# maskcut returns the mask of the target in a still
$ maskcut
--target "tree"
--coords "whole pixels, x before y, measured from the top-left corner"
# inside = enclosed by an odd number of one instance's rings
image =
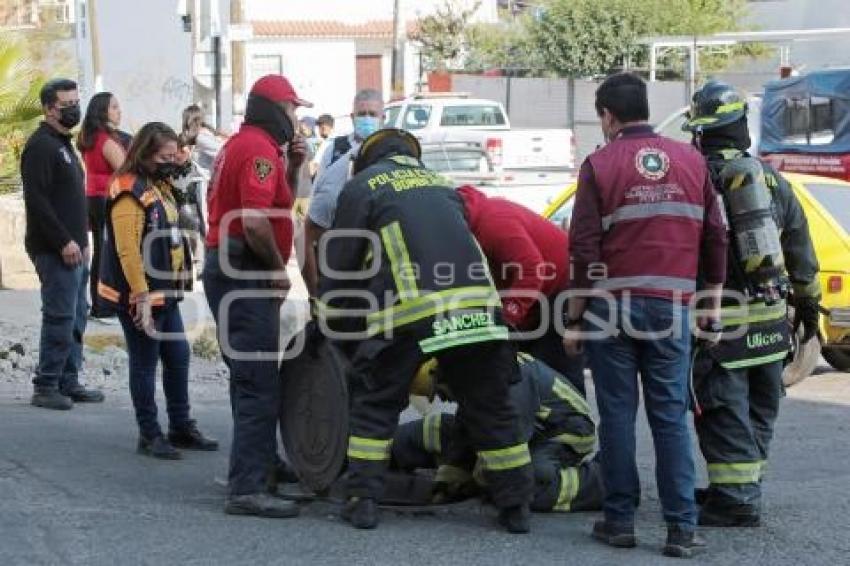
[[[534,40],[544,59],[547,70],[561,76],[589,76],[605,74],[622,67],[627,60],[634,66],[646,64],[648,50],[638,42],[640,38],[655,35],[677,35],[700,36],[718,32],[739,30],[747,15],[747,0],[623,0],[549,0],[541,17],[533,29]],[[726,65],[738,54],[757,51],[750,48],[738,48],[715,54],[711,60],[716,67]],[[682,57],[677,54],[670,57],[677,62]]]
[[[653,2],[635,2],[628,0],[551,0],[533,30],[533,37],[548,70],[560,76],[590,76],[604,74],[621,65],[625,59],[635,55],[638,50],[638,38],[647,34],[651,27],[645,5]]]
[[[437,8],[434,14],[423,17],[418,20],[416,30],[410,38],[419,42],[426,67],[432,70],[444,70],[459,60],[465,46],[465,36],[464,32],[474,14],[480,6],[480,0],[467,8],[463,8],[457,0],[445,0],[443,5]]]
[[[464,40],[466,46],[463,59],[463,69],[470,71],[483,71],[494,68],[508,70],[515,74],[536,74],[542,72],[545,67],[543,59],[532,38],[531,29],[533,23],[530,17],[522,17],[494,24],[482,23],[472,25],[466,28]]]
[[[21,41],[5,36],[0,39],[0,178],[16,177],[19,160],[25,138],[35,126],[37,119],[42,113],[38,93],[44,77],[27,54],[26,45]]]

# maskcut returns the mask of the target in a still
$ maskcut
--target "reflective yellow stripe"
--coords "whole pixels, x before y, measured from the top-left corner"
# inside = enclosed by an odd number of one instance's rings
[[[787,357],[790,346],[789,348],[777,353],[759,357],[749,358],[744,360],[729,362],[721,362],[721,367],[728,369],[738,369],[771,363],[783,360]]]
[[[591,452],[595,446],[596,440],[595,435],[575,435],[567,433],[563,433],[554,437],[554,439],[561,443],[569,446],[579,454],[583,455]]]
[[[328,305],[319,299],[316,299],[311,303],[314,308],[316,316],[325,319],[345,317],[346,315],[350,316],[348,309],[340,309],[328,306]]]
[[[508,329],[503,326],[496,326],[492,327],[478,328],[458,331],[443,335],[425,339],[419,342],[419,346],[423,353],[431,353],[441,351],[446,349],[463,345],[473,344],[487,341],[508,340],[509,336]]]
[[[715,114],[722,114],[731,113],[736,111],[743,110],[745,106],[743,101],[737,101],[739,102],[728,103],[720,106],[715,110]]]
[[[578,494],[580,483],[578,469],[573,467],[560,470],[560,488],[558,498],[553,510],[558,511],[566,512],[570,511],[572,502]]]
[[[371,439],[357,436],[350,436],[347,454],[349,458],[374,461],[383,461],[389,459],[390,449],[392,440]]]
[[[535,359],[529,354],[525,352],[518,352],[517,356],[517,360],[520,365],[531,362],[535,361]]]
[[[441,441],[440,437],[441,417],[441,413],[433,413],[426,415],[423,421],[423,446],[426,451],[435,454],[441,454]]]
[[[550,415],[552,411],[548,406],[541,405],[536,413],[536,417],[542,420],[547,420]]]
[[[469,286],[421,295],[404,303],[367,315],[368,331],[372,336],[387,329],[399,327],[437,314],[457,309],[482,307],[496,308],[501,306],[499,295],[493,287],[481,286]]]
[[[751,323],[764,322],[781,319],[787,317],[787,307],[785,301],[780,301],[774,304],[768,305],[761,303],[754,303],[740,307],[723,307],[721,310],[721,320],[724,327],[736,326]]]
[[[577,411],[585,415],[590,415],[590,408],[586,400],[572,386],[556,375],[553,384],[552,390],[554,394],[572,407]]]
[[[483,451],[479,451],[478,455],[483,464],[484,469],[491,471],[500,471],[518,468],[530,464],[531,460],[527,444],[521,443],[507,448]]]
[[[757,483],[760,479],[763,461],[757,461],[753,462],[731,463],[709,463],[707,467],[709,480],[710,484],[740,484]]]
[[[381,236],[390,264],[390,269],[402,303],[419,296],[416,280],[416,271],[410,259],[399,222],[395,221],[381,229]]]

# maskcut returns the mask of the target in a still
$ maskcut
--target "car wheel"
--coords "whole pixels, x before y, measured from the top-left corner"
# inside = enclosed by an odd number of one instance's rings
[[[835,370],[843,372],[850,372],[850,350],[832,347],[822,347],[822,354],[824,358]]]
[[[821,349],[820,338],[816,336],[804,344],[800,345],[800,340],[803,334],[802,326],[792,337],[793,344],[792,357],[790,363],[784,368],[783,375],[783,382],[786,387],[790,387],[802,381],[813,373],[819,361]]]

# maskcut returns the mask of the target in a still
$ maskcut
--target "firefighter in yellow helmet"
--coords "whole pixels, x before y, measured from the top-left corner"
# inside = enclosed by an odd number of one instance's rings
[[[761,484],[782,392],[782,371],[791,345],[786,300],[794,305],[796,318],[793,331],[802,325],[802,344],[816,336],[818,330],[819,270],[805,215],[788,182],[768,164],[746,153],[751,143],[748,131],[746,100],[728,84],[711,80],[695,93],[689,119],[684,128],[693,132],[694,142],[706,158],[714,186],[722,198],[730,230],[727,277],[724,287],[726,294],[720,320],[711,322],[724,338],[714,347],[698,350],[693,367],[696,395],[703,411],[695,417],[695,427],[708,470],[709,488],[697,492],[697,502],[702,504],[698,523],[708,526],[757,526],[760,522]],[[728,303],[730,292],[737,292],[740,299],[736,307]]]
[[[518,357],[521,379],[510,387],[511,400],[519,412],[522,427],[528,441],[535,478],[535,486],[531,509],[538,512],[555,511],[559,512],[597,510],[601,508],[603,488],[598,464],[591,458],[596,442],[595,427],[587,401],[571,383],[544,363],[523,352]],[[401,425],[394,436],[391,455],[394,468],[404,471],[435,468],[435,502],[441,502],[462,499],[477,493],[476,457],[466,438],[462,413],[456,415],[438,412],[428,413],[424,418]],[[437,397],[447,400],[452,399],[451,386],[442,381],[440,367],[436,359],[431,359],[420,366],[411,386],[411,395],[425,397],[432,401]]]

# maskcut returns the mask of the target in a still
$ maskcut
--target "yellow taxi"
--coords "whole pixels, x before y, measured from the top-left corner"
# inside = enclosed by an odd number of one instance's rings
[[[786,367],[784,378],[786,385],[797,383],[812,373],[819,360],[819,354],[837,370],[850,373],[850,183],[838,179],[790,173],[782,174],[789,180],[806,214],[820,267],[820,280],[823,292],[822,306],[827,313],[821,315],[819,341],[813,340],[802,348],[795,349],[793,361]],[[543,216],[567,229],[577,187],[574,182],[554,198],[543,212]]]

